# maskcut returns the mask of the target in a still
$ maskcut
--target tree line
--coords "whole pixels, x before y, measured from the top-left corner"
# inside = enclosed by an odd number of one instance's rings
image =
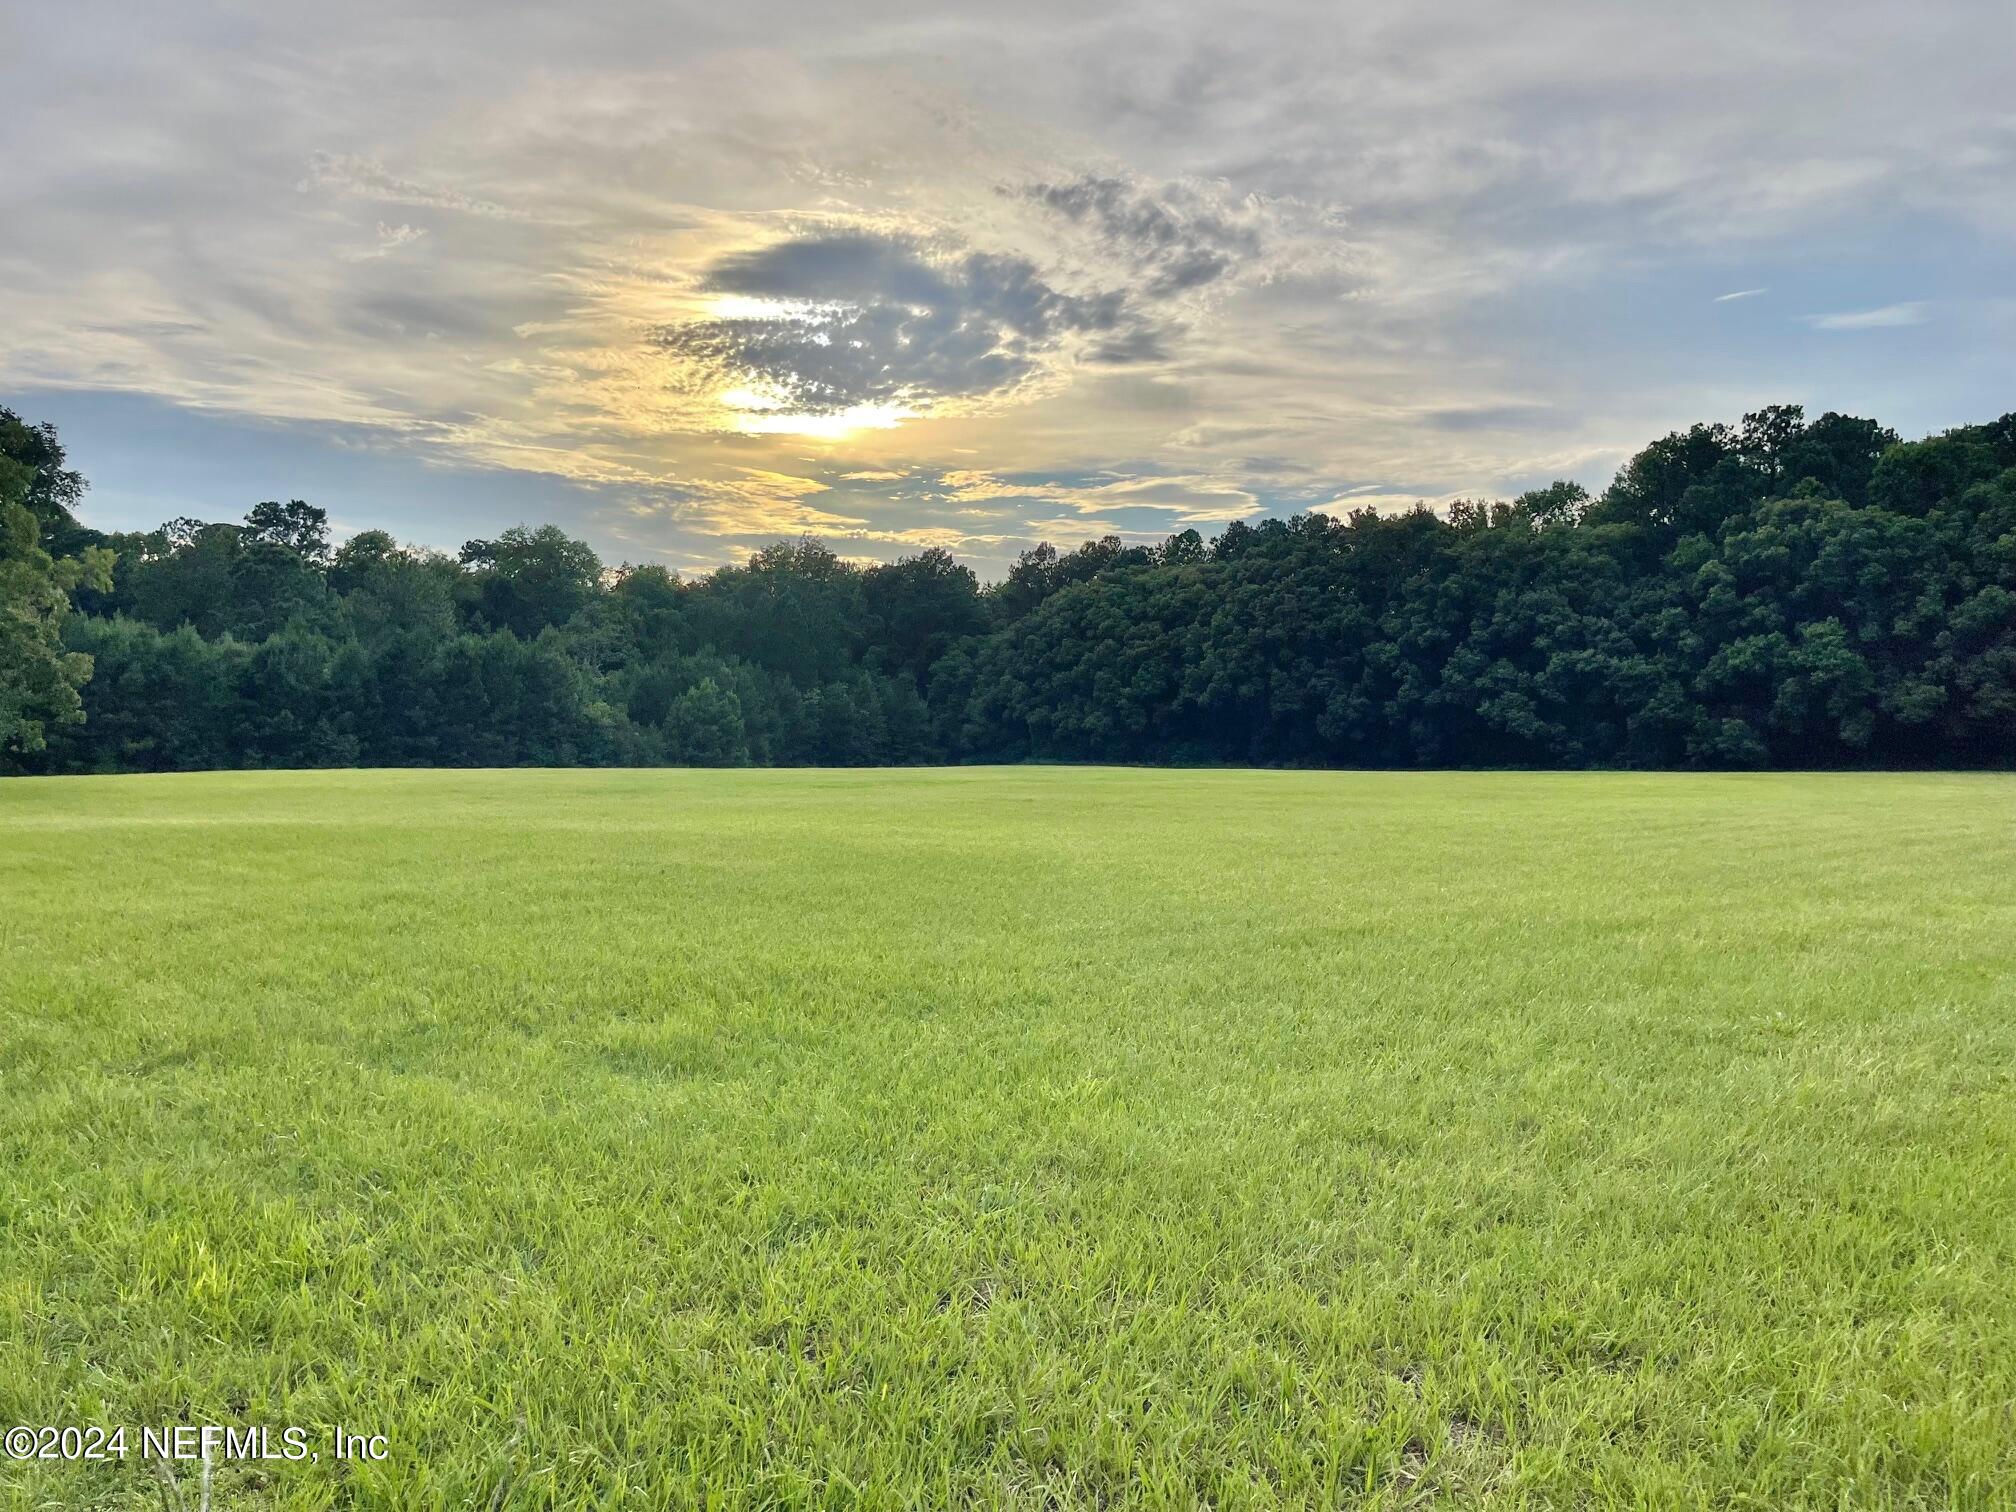
[[[2016,414],[1908,443],[1873,421],[1782,406],[1664,436],[1631,459],[1599,496],[1564,481],[1508,501],[1234,523],[1211,540],[1187,529],[1150,548],[1108,537],[1067,552],[1038,546],[991,586],[939,549],[864,569],[810,539],[779,543],[693,580],[654,566],[606,566],[588,545],[549,525],[471,541],[452,557],[367,531],[332,546],[324,512],[300,500],[259,503],[236,523],[175,519],[148,533],[98,533],[75,519],[84,486],[53,431],[0,408],[0,769],[35,772],[151,771],[241,767],[577,765],[837,765],[1036,760],[1361,766],[1650,767],[2016,765]]]

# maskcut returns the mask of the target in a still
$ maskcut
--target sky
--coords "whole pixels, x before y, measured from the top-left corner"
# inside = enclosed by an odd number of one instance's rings
[[[1911,436],[2016,410],[2016,9],[2003,0],[1636,4],[1605,0],[1359,0],[1351,5],[687,3],[115,4],[0,6],[0,403],[56,424],[92,486],[83,517],[103,529],[144,528],[176,515],[234,519],[258,499],[303,497],[328,509],[338,536],[373,527],[442,550],[517,523],[558,523],[616,561],[701,570],[802,532],[862,561],[944,546],[991,578],[1036,541],[1143,540],[1270,515],[1506,496],[1562,476],[1600,488],[1629,453],[1664,431],[1781,402],[1874,416]]]

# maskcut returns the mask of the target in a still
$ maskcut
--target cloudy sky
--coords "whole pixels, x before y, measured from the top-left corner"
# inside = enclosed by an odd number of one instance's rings
[[[1628,451],[1666,429],[1779,401],[1874,415],[1912,434],[2016,410],[2016,11],[2005,0],[1629,3],[1362,0],[1350,5],[676,3],[65,4],[0,12],[1,400],[58,424],[94,487],[86,519],[117,529],[303,495],[338,522],[447,548],[518,521],[558,521],[614,559],[703,568],[800,531],[864,559],[944,544],[991,575],[1036,539],[1150,538],[1260,514],[1510,493],[1561,475],[1600,485]]]

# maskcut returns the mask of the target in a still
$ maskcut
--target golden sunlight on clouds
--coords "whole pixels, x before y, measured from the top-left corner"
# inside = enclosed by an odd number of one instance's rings
[[[774,389],[745,385],[719,393],[718,402],[728,413],[728,426],[745,435],[778,435],[830,441],[843,440],[861,431],[891,429],[917,412],[897,404],[859,404],[839,411],[810,413],[791,410],[787,397]]]
[[[882,405],[860,405],[840,412],[825,414],[792,413],[771,409],[737,406],[732,393],[722,396],[723,403],[736,412],[734,427],[742,433],[749,435],[784,435],[831,441],[844,440],[863,430],[890,430],[916,413],[900,406]]]

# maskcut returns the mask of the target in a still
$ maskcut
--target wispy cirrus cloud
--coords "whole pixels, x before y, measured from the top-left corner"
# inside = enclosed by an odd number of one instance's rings
[[[1257,495],[1229,478],[1206,475],[1143,474],[1095,477],[1079,480],[1044,478],[1005,478],[985,471],[967,469],[944,472],[937,480],[945,498],[966,505],[993,500],[1022,500],[1037,505],[1069,508],[1085,515],[1110,516],[1126,512],[1151,512],[1156,518],[1158,531],[1171,516],[1178,525],[1221,523],[1250,516],[1262,509]]]
[[[1908,301],[1867,309],[1820,314],[1809,318],[1814,329],[1836,331],[1893,328],[1922,324],[1926,318],[1926,304],[1921,301]]]
[[[631,505],[627,512],[634,518],[671,520],[709,537],[773,537],[807,534],[844,534],[869,525],[867,518],[824,508],[807,501],[830,490],[823,481],[752,467],[742,467],[734,477],[687,481],[655,490],[652,496]]]
[[[331,190],[372,202],[443,210],[474,216],[504,219],[528,218],[529,213],[445,186],[425,183],[395,174],[374,158],[316,151],[309,156],[308,173],[295,187],[300,194],[316,190]]]

